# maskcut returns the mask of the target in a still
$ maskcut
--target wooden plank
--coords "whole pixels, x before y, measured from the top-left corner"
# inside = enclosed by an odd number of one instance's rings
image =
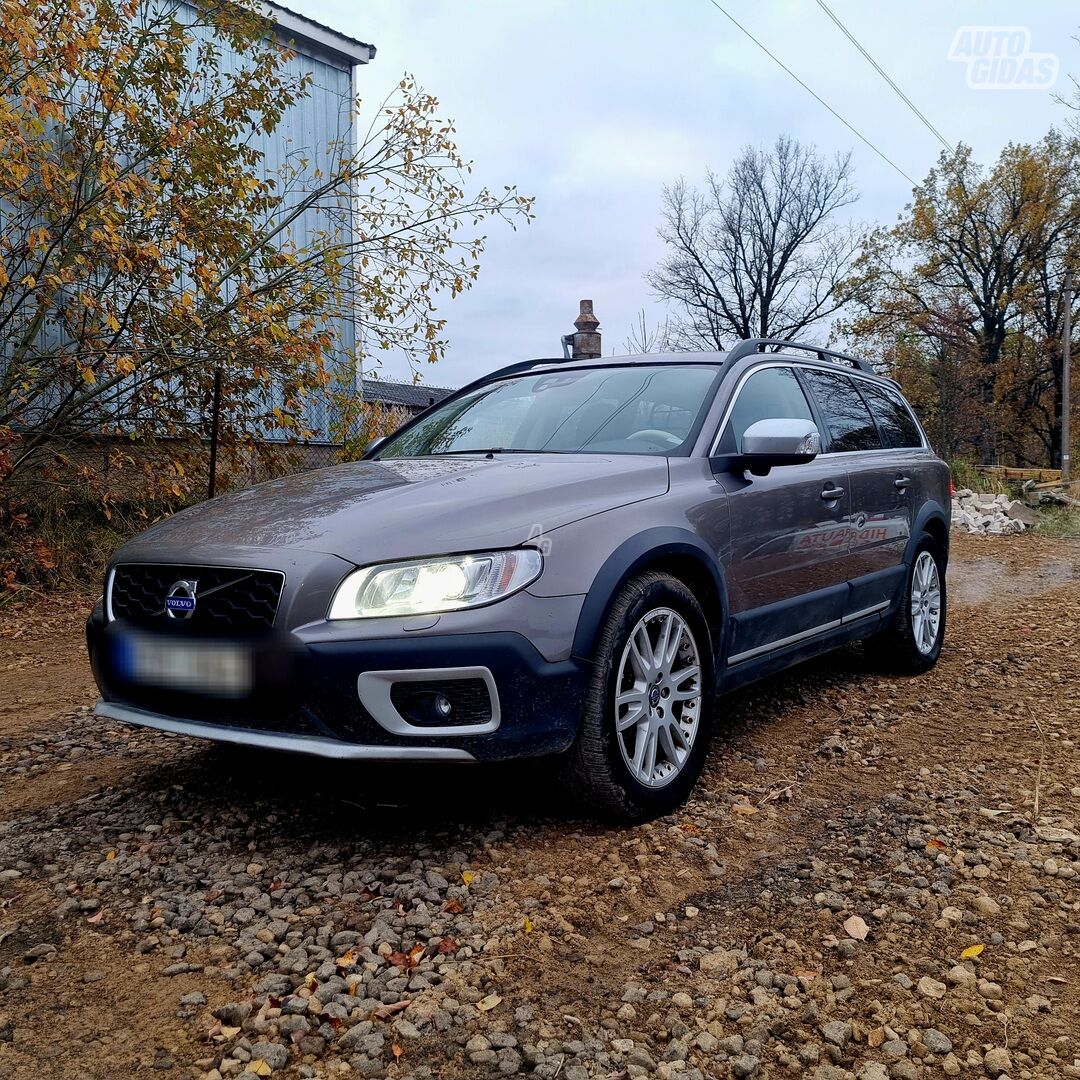
[[[1056,489],[1062,489],[1071,487],[1080,486],[1080,479],[1076,480],[1072,480],[1064,484],[1060,480],[1039,483],[1035,483],[1025,488],[1025,490],[1036,491],[1040,491]]]
[[[1026,468],[995,466],[980,466],[975,466],[975,471],[981,475],[994,477],[1005,480],[1048,482],[1060,481],[1061,473],[1059,469],[1039,468]]]

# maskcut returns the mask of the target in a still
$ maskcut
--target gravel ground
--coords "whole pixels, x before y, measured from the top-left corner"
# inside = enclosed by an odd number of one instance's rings
[[[94,696],[81,654],[80,597],[3,612],[0,633],[0,1078],[243,1077],[537,1077],[549,1080],[801,1076],[815,1078],[1080,1077],[1080,757],[1074,652],[1080,642],[1080,546],[1024,536],[957,539],[951,575],[953,610],[944,658],[931,675],[906,681],[871,672],[853,648],[722,700],[723,723],[697,796],[677,815],[631,829],[610,830],[554,813],[536,769],[348,769],[222,750],[179,738],[110,726],[88,714]]]

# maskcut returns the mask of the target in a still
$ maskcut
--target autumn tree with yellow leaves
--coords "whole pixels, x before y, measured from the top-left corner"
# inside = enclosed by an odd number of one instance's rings
[[[468,289],[477,274],[486,221],[527,221],[532,203],[513,189],[469,191],[452,124],[439,119],[437,100],[406,77],[393,98],[360,125],[361,139],[329,147],[332,167],[314,168],[312,148],[290,146],[281,172],[268,175],[250,134],[270,133],[309,90],[254,1],[186,5],[170,0],[0,0],[0,482],[11,487],[39,476],[42,460],[84,435],[170,436],[205,414],[215,368],[226,370],[223,424],[236,430],[261,424],[301,434],[302,401],[329,384],[343,352],[333,328],[336,317],[355,319],[372,348],[404,350],[419,361],[439,359],[444,344],[436,300]],[[323,225],[301,245],[294,240],[291,225],[314,208]]]
[[[1062,409],[1062,283],[1066,267],[1080,268],[1080,140],[1053,130],[1035,145],[1007,145],[991,168],[980,167],[966,145],[940,158],[893,229],[879,229],[870,236],[845,295],[857,308],[838,330],[898,378],[920,411],[940,453],[979,461],[1037,465],[1059,465]]]

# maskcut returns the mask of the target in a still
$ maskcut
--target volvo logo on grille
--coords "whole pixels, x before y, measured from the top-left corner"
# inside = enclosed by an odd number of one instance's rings
[[[196,607],[196,592],[198,584],[197,580],[188,580],[180,579],[170,587],[165,599],[165,608],[167,616],[174,619],[191,619]]]

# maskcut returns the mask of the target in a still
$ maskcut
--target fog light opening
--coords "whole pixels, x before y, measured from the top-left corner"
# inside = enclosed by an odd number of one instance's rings
[[[468,728],[481,727],[492,722],[494,711],[494,699],[485,680],[479,677],[453,679],[417,679],[394,681],[390,688],[390,703],[404,722],[414,728]]]

